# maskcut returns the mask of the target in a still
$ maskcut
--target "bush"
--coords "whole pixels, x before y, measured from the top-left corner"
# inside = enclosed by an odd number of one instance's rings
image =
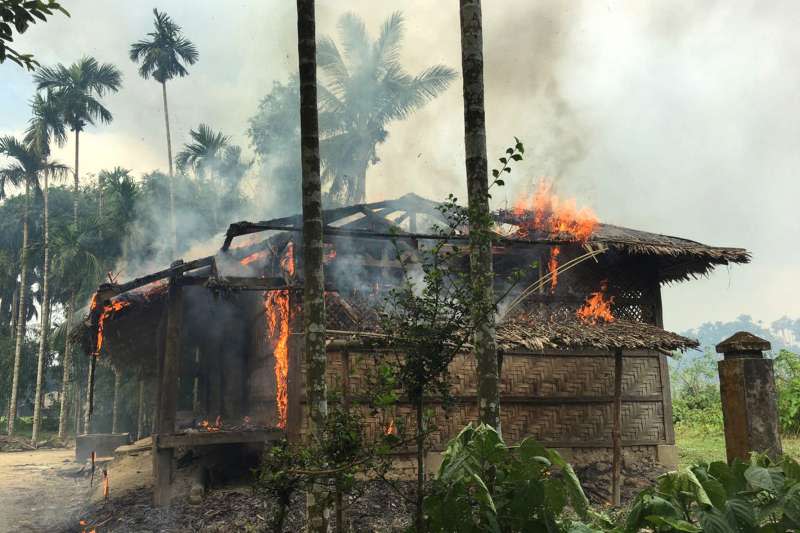
[[[788,456],[775,463],[765,457],[754,454],[750,464],[737,460],[730,465],[723,462],[700,464],[678,472],[671,472],[660,477],[656,486],[645,490],[635,499],[625,524],[614,530],[628,533],[651,531],[662,533],[682,532],[691,533],[726,533],[747,532],[772,533],[796,531],[800,528],[800,465]]]
[[[476,427],[467,426],[449,444],[443,455],[443,462],[424,502],[424,509],[427,527],[429,532],[495,532],[566,531],[574,526],[564,513],[568,505],[583,519],[589,519],[588,501],[572,468],[557,452],[545,448],[530,438],[524,440],[519,446],[509,449],[495,429],[483,424]]]

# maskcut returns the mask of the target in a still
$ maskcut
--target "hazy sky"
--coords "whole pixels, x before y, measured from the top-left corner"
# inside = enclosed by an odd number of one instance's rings
[[[487,116],[490,154],[499,154],[516,134],[527,144],[529,157],[513,171],[508,190],[495,196],[502,203],[543,174],[556,178],[561,190],[594,209],[603,221],[697,240],[709,244],[747,247],[754,254],[753,264],[719,270],[709,278],[664,289],[665,326],[679,331],[704,321],[727,320],[745,312],[768,322],[782,315],[800,316],[800,264],[798,200],[800,193],[800,121],[800,3],[727,1],[631,1],[541,2],[534,0],[484,0]],[[204,121],[246,146],[247,121],[275,80],[285,80],[296,68],[294,1],[153,1],[64,1],[72,14],[32,28],[18,43],[18,48],[35,53],[41,64],[70,63],[85,54],[119,65],[125,77],[122,91],[105,99],[115,118],[112,125],[89,129],[81,141],[81,169],[88,174],[118,164],[140,173],[167,166],[159,85],[141,79],[127,56],[129,45],[150,30],[153,5],[168,12],[196,44],[201,56],[188,77],[168,84],[174,146],[186,142],[189,129]],[[462,100],[459,80],[442,96],[406,122],[391,126],[389,140],[379,149],[382,162],[368,173],[368,198],[374,200],[413,191],[437,200],[452,191],[464,195]],[[351,10],[361,15],[374,35],[390,12],[401,9],[408,25],[402,60],[413,73],[438,62],[460,68],[457,1],[318,0],[318,34],[335,34],[337,17]],[[9,62],[0,67],[0,134],[19,133],[24,127],[33,88],[30,75]],[[56,155],[71,164],[71,143]]]

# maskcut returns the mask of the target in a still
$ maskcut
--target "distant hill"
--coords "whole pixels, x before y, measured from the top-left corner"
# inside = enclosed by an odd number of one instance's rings
[[[776,353],[783,348],[800,354],[800,318],[794,319],[785,316],[771,323],[766,323],[762,321],[754,321],[750,315],[740,315],[735,320],[727,322],[706,322],[695,328],[682,332],[684,336],[696,339],[700,342],[702,351],[709,349],[713,351],[716,344],[739,331],[746,331],[770,341],[772,345],[772,351]]]

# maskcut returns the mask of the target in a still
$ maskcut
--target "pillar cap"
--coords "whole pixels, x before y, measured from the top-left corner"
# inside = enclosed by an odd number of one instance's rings
[[[740,331],[716,345],[716,353],[749,352],[761,352],[770,350],[772,346],[770,342],[748,332]]]

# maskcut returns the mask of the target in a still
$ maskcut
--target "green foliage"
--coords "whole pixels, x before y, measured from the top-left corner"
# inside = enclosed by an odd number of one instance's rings
[[[780,350],[774,361],[775,376],[778,393],[778,405],[781,428],[784,433],[800,434],[800,356],[787,350]]]
[[[625,524],[618,529],[626,533],[647,530],[661,533],[684,532],[727,533],[741,532],[766,533],[792,531],[800,529],[800,465],[788,456],[772,463],[768,458],[754,454],[749,464],[736,460],[730,465],[723,462],[703,463],[675,472],[671,472],[660,477],[656,486],[645,490],[634,500]]]
[[[154,8],[154,26],[153,31],[147,34],[149,39],[137,41],[131,45],[129,56],[133,62],[139,63],[139,74],[145,79],[152,77],[161,84],[177,76],[183,77],[189,74],[183,63],[191,65],[198,61],[199,54],[194,44],[183,36],[180,27],[165,13]]]
[[[723,426],[722,410],[715,355],[708,349],[702,356],[689,358],[684,354],[679,354],[674,357],[671,373],[673,396],[673,415],[675,424],[701,432],[720,432]],[[780,350],[774,359],[775,382],[778,395],[778,404],[779,418],[782,432],[795,435],[800,433],[800,356],[787,350]]]
[[[1,0],[0,5],[0,64],[7,59],[32,71],[38,64],[33,55],[20,52],[10,47],[14,37],[14,33],[23,34],[31,25],[41,21],[45,22],[47,18],[56,12],[60,12],[69,17],[69,13],[59,3],[53,0]]]
[[[386,444],[389,439],[382,437],[376,442],[367,442],[364,430],[365,422],[356,409],[352,412],[337,404],[330,409],[320,438],[295,447],[284,441],[275,444],[265,451],[256,474],[255,491],[271,500],[279,507],[273,516],[272,531],[281,532],[288,507],[294,495],[314,484],[321,484],[340,494],[357,494],[359,486],[356,481],[359,474],[384,475],[390,464]]]
[[[499,532],[567,531],[573,523],[564,516],[569,505],[579,517],[589,520],[588,501],[572,468],[557,452],[545,448],[530,438],[523,440],[519,446],[509,449],[495,430],[489,426],[482,424],[476,427],[467,426],[449,443],[443,455],[443,462],[424,504],[427,528],[431,532]]]
[[[113,119],[111,112],[98,100],[109,92],[117,92],[121,86],[122,76],[117,67],[109,63],[98,63],[96,59],[87,56],[82,58],[68,67],[62,64],[51,67],[41,67],[33,76],[38,90],[48,91],[48,99],[53,99],[60,110],[64,122],[75,132],[83,131],[87,123],[93,126],[97,120],[109,124]]]

